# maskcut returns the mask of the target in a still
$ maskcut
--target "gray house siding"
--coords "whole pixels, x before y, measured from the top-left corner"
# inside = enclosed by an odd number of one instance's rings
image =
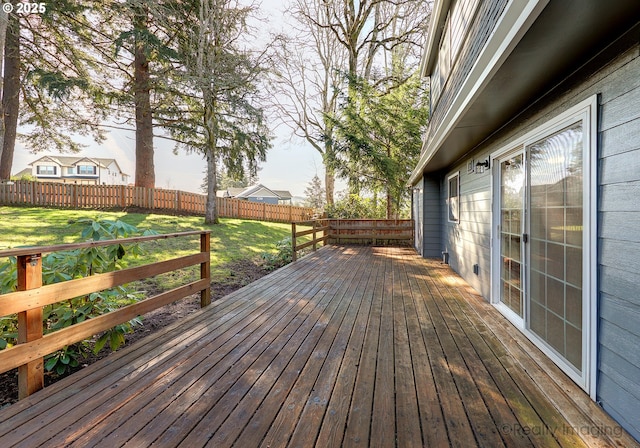
[[[483,161],[492,153],[593,95],[598,95],[598,212],[597,216],[598,236],[598,344],[597,401],[628,431],[640,441],[640,307],[640,193],[640,75],[640,45],[636,44],[612,58],[597,62],[592,61],[571,78],[541,98],[469,155],[444,173],[431,176],[441,184],[440,209],[443,218],[442,249],[450,252],[450,265],[486,298],[490,298],[491,196],[491,169],[482,174],[467,173],[467,164],[471,159]],[[460,171],[460,222],[452,223],[447,221],[447,176]],[[473,273],[473,264],[479,264],[479,276]],[[425,205],[425,214],[430,209]]]
[[[425,177],[421,182],[423,189],[423,214],[424,218],[423,225],[423,251],[422,253],[424,257],[441,257],[443,249],[442,242],[442,217],[447,215],[442,215],[440,191],[441,191],[439,180]]]
[[[250,202],[264,203],[268,204],[277,205],[279,202],[278,198],[270,197],[249,197],[246,199]]]
[[[414,220],[414,246],[420,255],[423,255],[423,190],[422,183],[420,183],[412,189],[412,216]]]
[[[640,45],[636,44],[609,67],[600,83],[606,83],[602,87],[600,101],[601,107],[599,161],[599,250],[599,355],[598,399],[604,408],[636,438],[640,439],[640,333],[640,218],[640,106]]]
[[[441,212],[444,217],[448,217],[447,198],[448,191],[446,187],[447,179],[450,175],[456,172],[460,172],[460,218],[458,222],[451,222],[444,218],[443,250],[449,253],[449,264],[464,277],[466,281],[485,297],[489,297],[490,292],[491,228],[491,201],[490,186],[491,180],[489,170],[482,174],[467,173],[467,163],[456,166],[442,178]],[[478,264],[478,275],[474,274],[474,264]]]

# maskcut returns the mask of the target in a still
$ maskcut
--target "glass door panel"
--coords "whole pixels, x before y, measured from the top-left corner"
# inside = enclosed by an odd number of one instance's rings
[[[583,155],[582,124],[576,124],[529,146],[528,153],[530,170],[529,191],[530,220],[529,279],[529,328],[579,371],[582,367],[582,291],[583,173]]]
[[[524,306],[522,242],[525,175],[523,154],[519,154],[500,161],[500,212],[501,216],[500,233],[500,261],[501,265],[500,286],[500,301],[521,318],[523,318]]]

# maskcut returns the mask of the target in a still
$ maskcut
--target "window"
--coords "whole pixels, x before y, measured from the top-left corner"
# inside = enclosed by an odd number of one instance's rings
[[[67,170],[67,174],[69,175],[73,175],[75,174],[75,170],[74,167],[68,167]]]
[[[37,174],[40,175],[56,175],[57,171],[55,166],[39,165],[41,166],[37,166]]]
[[[459,172],[452,175],[448,177],[448,218],[449,222],[458,222],[459,220]]]
[[[443,91],[450,75],[454,72],[454,68],[461,53],[466,40],[469,39],[469,34],[479,8],[479,0],[459,0],[452,1],[448,13],[442,28],[442,33],[438,47],[438,55],[430,77],[431,87],[430,92],[432,109],[437,106],[440,95]]]
[[[96,173],[96,166],[86,165],[78,165],[77,168],[78,174],[83,175],[95,175]]]

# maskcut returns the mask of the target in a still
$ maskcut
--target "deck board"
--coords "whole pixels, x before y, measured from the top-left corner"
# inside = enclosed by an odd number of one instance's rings
[[[377,446],[508,446],[632,446],[637,443],[623,431],[618,438],[576,429],[614,427],[613,421],[538,350],[458,276],[437,261],[420,259],[411,249],[344,246],[329,246],[265,277],[153,335],[9,407],[0,410],[0,446],[184,447]]]

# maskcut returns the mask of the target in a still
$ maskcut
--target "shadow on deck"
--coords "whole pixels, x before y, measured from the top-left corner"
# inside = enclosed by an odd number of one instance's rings
[[[631,446],[636,443],[572,382],[459,277],[437,261],[422,259],[411,249],[329,246],[245,287],[159,333],[125,349],[0,412],[0,446],[131,446],[237,446],[241,447],[318,446],[543,446]]]

